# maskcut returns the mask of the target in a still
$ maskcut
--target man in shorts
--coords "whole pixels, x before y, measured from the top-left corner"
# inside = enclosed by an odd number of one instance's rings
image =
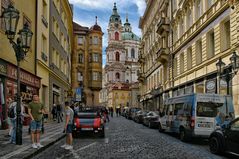
[[[66,144],[65,144],[60,147],[67,149],[65,150],[69,150],[73,149],[72,142],[73,142],[72,133],[73,125],[74,111],[70,108],[69,103],[70,102],[65,102],[65,116],[66,118],[64,127],[64,131],[66,134]]]
[[[33,95],[33,101],[29,103],[28,110],[30,116],[32,120],[31,123],[30,128],[31,126],[31,130],[32,148],[36,149],[44,146],[40,144],[40,133],[42,126],[42,121],[43,113],[47,113],[45,111],[45,109],[42,103],[40,103],[38,95]]]

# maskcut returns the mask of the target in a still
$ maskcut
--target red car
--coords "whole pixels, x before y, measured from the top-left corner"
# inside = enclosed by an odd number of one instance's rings
[[[75,113],[74,120],[74,125],[72,135],[73,133],[73,137],[75,137],[79,135],[84,132],[88,133],[89,132],[100,135],[99,136],[99,137],[103,137],[105,136],[104,127],[104,122],[103,118],[98,111],[97,111],[90,109],[86,109],[84,110],[79,110],[81,111]]]

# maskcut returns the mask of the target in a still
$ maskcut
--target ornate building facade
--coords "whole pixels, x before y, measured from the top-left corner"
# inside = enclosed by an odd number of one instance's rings
[[[238,75],[231,70],[229,65],[228,69],[234,77],[229,81],[229,85],[225,80],[225,74],[219,75],[216,65],[220,57],[226,64],[230,64],[230,58],[233,52],[238,50],[238,38],[237,34],[238,28],[237,16],[238,8],[238,1],[210,0],[206,1],[198,0],[176,0],[172,1],[168,0],[162,1],[157,0],[155,1],[147,1],[147,8],[139,24],[143,32],[143,36],[141,45],[142,49],[139,60],[141,64],[141,73],[139,78],[141,82],[141,101],[147,106],[148,101],[154,101],[158,93],[161,99],[162,97],[162,102],[155,102],[157,109],[161,106],[165,98],[193,93],[206,93],[229,94],[233,96],[233,101],[235,110],[235,114],[239,115],[238,98],[239,91],[238,82]],[[148,75],[161,67],[163,72],[154,78]],[[159,89],[153,87],[155,82],[161,85]],[[227,85],[230,91],[227,93]]]
[[[122,26],[122,22],[117,10],[116,4],[115,2],[112,15],[110,17],[108,28],[108,45],[106,49],[106,55],[107,57],[105,69],[106,85],[108,92],[108,106],[115,108],[118,104],[123,106],[129,105],[130,101],[129,102],[128,96],[130,96],[129,89],[132,84],[138,81],[137,72],[139,70],[138,57],[140,42],[140,38],[132,32],[132,28],[130,22],[129,24],[128,15],[126,18],[126,22]],[[119,95],[122,90],[120,88],[124,88],[123,94]],[[119,100],[123,98],[125,100]]]
[[[103,33],[100,26],[97,23],[97,18],[96,23],[90,28],[82,26],[74,22],[73,24],[74,28],[74,48],[72,58],[72,88],[76,94],[76,89],[81,89],[82,93],[81,102],[89,106],[99,106],[99,93],[102,87],[102,39]]]

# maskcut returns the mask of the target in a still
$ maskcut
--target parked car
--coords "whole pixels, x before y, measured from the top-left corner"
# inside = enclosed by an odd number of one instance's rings
[[[222,126],[222,127],[223,128],[217,129],[210,135],[209,142],[210,151],[215,154],[221,154],[225,152],[233,153],[239,155],[239,117],[235,119],[228,124]]]
[[[129,108],[128,107],[124,107],[121,114],[123,117],[126,117],[126,113],[127,113]]]
[[[150,127],[148,128],[153,128],[157,127],[158,128],[159,113],[156,111],[151,111],[147,113],[143,120],[143,124],[146,126]]]
[[[136,114],[134,118],[134,121],[138,123],[143,123],[143,120],[146,115],[148,112],[148,111],[141,110],[137,112],[136,113]]]
[[[138,111],[142,109],[141,108],[137,108],[133,107],[135,108],[129,108],[127,112],[126,113],[126,118],[128,119],[132,119],[133,112],[134,113]]]
[[[104,125],[104,119],[99,110],[100,109],[90,108],[81,108],[76,114],[75,112],[74,121],[74,125],[72,135],[73,133],[73,137],[75,137],[83,133],[83,132],[87,133],[91,133],[98,134],[100,138],[105,136]]]
[[[137,112],[141,110],[141,108],[135,108],[131,113],[131,119],[135,121],[135,117]]]

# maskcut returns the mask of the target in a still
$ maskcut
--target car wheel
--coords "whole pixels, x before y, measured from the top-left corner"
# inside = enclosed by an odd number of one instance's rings
[[[183,128],[179,130],[181,131],[180,132],[179,137],[181,141],[185,142],[189,141],[190,137],[189,136],[186,132],[184,128]]]
[[[214,136],[210,138],[209,141],[209,146],[211,153],[216,154],[221,154],[223,151],[223,147],[222,149],[223,145],[221,137],[217,136],[218,137]]]
[[[158,128],[159,132],[164,132],[164,128],[163,130],[160,122],[159,125],[159,130]]]

